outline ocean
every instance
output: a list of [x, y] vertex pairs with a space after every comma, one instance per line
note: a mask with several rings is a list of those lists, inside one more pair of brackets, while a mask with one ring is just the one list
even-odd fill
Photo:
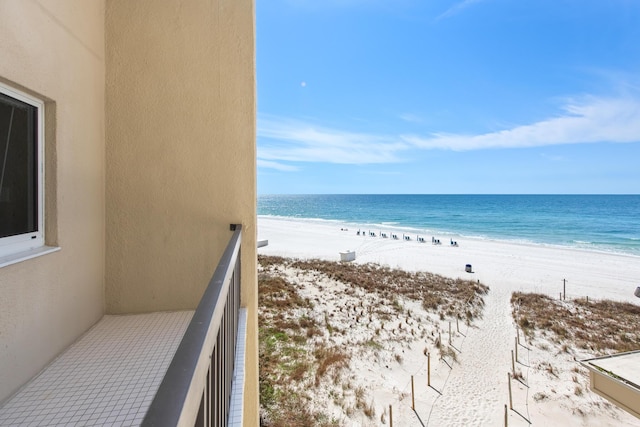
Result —
[[568, 247], [640, 256], [640, 195], [260, 195], [258, 199], [258, 215], [310, 221], [330, 221], [362, 229], [383, 230], [422, 234], [428, 239], [436, 234], [442, 241], [464, 237]]

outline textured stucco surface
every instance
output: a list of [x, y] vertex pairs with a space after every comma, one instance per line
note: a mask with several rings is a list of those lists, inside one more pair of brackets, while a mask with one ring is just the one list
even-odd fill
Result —
[[105, 213], [104, 179], [105, 175], [104, 98], [105, 69], [104, 52], [104, 2], [67, 0], [49, 1], [22, 1], [0, 0], [0, 79], [11, 86], [28, 91], [46, 101], [46, 225], [45, 230], [47, 244], [61, 246], [61, 251], [0, 268], [0, 401], [8, 397], [100, 318], [104, 311], [104, 235]]
[[258, 425], [256, 227], [254, 12], [252, 0], [181, 1], [177, 0], [106, 0], [106, 230], [106, 308], [108, 313], [131, 313], [195, 308], [231, 235], [229, 223], [243, 223], [242, 272], [242, 304], [248, 307], [245, 425]]
[[106, 313], [134, 313], [195, 308], [230, 237], [229, 223], [243, 223], [242, 273], [242, 304], [248, 308], [244, 425], [258, 425], [255, 95], [254, 1], [250, 0], [135, 0], [0, 0], [0, 80], [46, 100], [46, 242], [63, 248], [57, 252], [0, 268], [0, 401], [7, 398]]

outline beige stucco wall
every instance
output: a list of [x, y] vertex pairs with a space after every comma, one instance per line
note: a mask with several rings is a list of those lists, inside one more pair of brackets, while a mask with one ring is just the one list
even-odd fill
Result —
[[5, 399], [101, 317], [104, 309], [104, 25], [104, 1], [50, 0], [0, 0], [0, 80], [31, 92], [48, 101], [46, 108], [47, 120], [46, 160], [47, 176], [47, 243], [61, 246], [61, 251], [0, 268], [0, 401]]
[[640, 393], [635, 389], [604, 373], [590, 370], [590, 387], [592, 391], [612, 402], [619, 407], [625, 410], [640, 419]]
[[242, 304], [249, 308], [245, 401], [245, 425], [258, 425], [256, 218], [254, 17], [253, 0], [180, 1], [176, 0], [106, 0], [106, 176], [106, 305], [108, 313], [124, 313], [195, 308], [231, 235], [229, 223], [243, 223], [242, 276], [243, 281]]

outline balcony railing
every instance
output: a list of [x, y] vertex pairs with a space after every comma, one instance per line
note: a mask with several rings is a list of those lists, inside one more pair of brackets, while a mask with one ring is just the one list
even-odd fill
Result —
[[142, 424], [144, 426], [226, 426], [228, 422], [238, 325], [238, 316], [240, 304], [240, 269], [241, 225], [231, 225], [233, 234], [206, 290], [199, 304]]

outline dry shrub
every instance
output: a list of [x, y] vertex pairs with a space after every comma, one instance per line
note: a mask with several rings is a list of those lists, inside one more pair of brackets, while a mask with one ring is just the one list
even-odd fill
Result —
[[548, 399], [549, 397], [546, 393], [542, 392], [538, 392], [534, 394], [533, 399], [537, 402], [539, 402]]
[[261, 267], [266, 270], [269, 270], [280, 265], [284, 264], [286, 258], [281, 257], [277, 256], [268, 256], [258, 255], [258, 261]]
[[373, 400], [372, 400], [369, 405], [365, 405], [365, 406], [363, 409], [363, 411], [364, 415], [371, 419], [373, 419], [375, 416], [376, 415], [375, 408]]
[[[314, 270], [324, 274], [330, 278], [357, 287], [361, 288], [367, 292], [376, 293], [386, 298], [391, 296], [392, 304], [396, 312], [402, 313], [404, 309], [397, 296], [421, 302], [424, 308], [431, 311], [440, 311], [448, 316], [452, 316], [471, 320], [481, 315], [484, 304], [483, 296], [489, 291], [488, 286], [475, 281], [447, 278], [436, 274], [425, 272], [410, 272], [386, 267], [375, 264], [365, 264], [339, 263], [314, 259], [310, 260], [295, 260], [283, 259], [283, 265], [304, 270]], [[260, 257], [259, 261], [265, 260], [270, 266], [276, 263], [268, 257]]]
[[320, 333], [314, 320], [309, 317], [294, 315], [295, 310], [311, 308], [309, 301], [300, 297], [295, 286], [277, 275], [262, 273], [259, 277], [259, 375], [260, 399], [264, 426], [278, 427], [283, 426], [330, 426], [338, 424], [329, 422], [321, 412], [308, 409], [308, 396], [297, 391], [291, 384], [301, 383], [313, 375], [313, 358], [304, 350], [308, 339]]
[[308, 307], [310, 303], [309, 301], [300, 297], [294, 285], [290, 283], [281, 277], [261, 274], [258, 281], [259, 289], [259, 306], [269, 309], [275, 308], [282, 309], [290, 309], [298, 307]]
[[450, 347], [446, 347], [442, 346], [438, 349], [440, 350], [440, 355], [441, 359], [450, 358], [452, 362], [457, 362], [457, 352]]
[[339, 426], [338, 421], [330, 421], [324, 414], [310, 410], [307, 400], [292, 390], [287, 389], [282, 394], [278, 403], [278, 410], [269, 412], [261, 425], [268, 427], [306, 427], [310, 426], [327, 427]]
[[321, 379], [332, 365], [336, 365], [338, 367], [345, 367], [349, 359], [349, 355], [341, 349], [337, 347], [331, 347], [317, 346], [314, 352], [314, 355], [317, 363], [316, 376], [316, 386], [318, 385]]
[[[329, 419], [321, 412], [322, 408], [309, 409], [309, 401], [324, 377], [330, 376], [334, 385], [322, 383], [322, 387], [340, 387], [344, 390], [353, 390], [354, 386], [347, 378], [343, 380], [345, 370], [349, 364], [349, 353], [338, 347], [329, 346], [322, 338], [345, 332], [335, 327], [334, 312], [323, 312], [313, 306], [323, 303], [316, 296], [313, 302], [299, 294], [300, 286], [285, 278], [293, 268], [299, 278], [315, 280], [334, 279], [348, 285], [344, 293], [355, 297], [371, 294], [382, 302], [373, 306], [366, 298], [339, 310], [362, 323], [367, 324], [374, 336], [387, 335], [390, 330], [397, 326], [396, 332], [401, 335], [412, 330], [415, 321], [420, 329], [420, 317], [406, 310], [408, 301], [413, 301], [430, 308], [434, 314], [464, 319], [468, 322], [481, 315], [484, 304], [483, 297], [488, 291], [488, 287], [476, 282], [450, 279], [427, 273], [409, 273], [372, 264], [360, 265], [313, 260], [303, 261], [267, 256], [259, 256], [258, 286], [259, 290], [259, 360], [260, 402], [265, 426], [329, 426], [338, 425], [337, 421]], [[363, 388], [354, 389], [355, 399], [354, 406], [342, 407], [348, 417], [359, 410], [371, 420], [376, 416], [373, 401], [368, 402]], [[359, 344], [374, 352], [382, 345], [370, 339]], [[396, 359], [400, 364], [403, 358], [396, 354]], [[456, 354], [448, 354], [454, 361]], [[316, 286], [322, 293], [322, 286]]]
[[637, 320], [640, 316], [640, 306], [634, 304], [607, 300], [587, 302], [585, 298], [569, 301], [562, 301], [542, 294], [514, 292], [511, 298], [514, 319], [528, 337], [533, 338], [536, 332], [544, 333], [550, 332], [557, 343], [562, 344], [562, 351], [568, 352], [571, 347], [585, 349], [597, 354], [631, 351], [640, 348], [640, 333], [637, 327]]

